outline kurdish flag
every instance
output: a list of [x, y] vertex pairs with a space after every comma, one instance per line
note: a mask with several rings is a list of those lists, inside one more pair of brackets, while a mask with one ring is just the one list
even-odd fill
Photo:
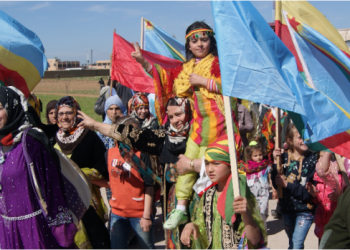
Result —
[[[223, 93], [231, 96], [271, 105], [299, 114], [299, 118], [303, 122], [302, 135], [306, 143], [314, 143], [350, 129], [349, 115], [350, 109], [350, 103], [344, 95], [344, 88], [340, 87], [335, 78], [331, 78], [331, 69], [323, 61], [319, 61], [318, 67], [323, 67], [325, 79], [329, 85], [323, 88], [316, 84], [317, 88], [312, 87], [299, 72], [294, 55], [276, 35], [261, 15], [250, 2], [224, 2], [214, 1], [212, 3], [221, 72]], [[322, 73], [318, 68], [314, 70], [316, 74]], [[310, 60], [317, 61], [319, 58], [311, 58], [309, 53]], [[340, 98], [335, 99], [333, 96], [338, 94]]]
[[158, 27], [154, 25], [150, 20], [144, 19], [143, 29], [143, 44], [142, 48], [147, 51], [184, 62], [186, 59], [185, 45], [181, 43], [177, 40]]
[[[305, 130], [307, 122], [296, 113], [290, 115], [304, 138], [310, 142], [310, 147], [316, 150], [324, 150], [329, 149], [334, 152], [350, 158], [350, 128], [349, 124], [350, 116], [350, 51], [339, 33], [325, 17], [322, 13], [321, 13], [309, 3], [305, 1], [276, 1], [276, 33], [291, 51], [295, 57], [297, 62], [299, 72], [310, 87], [324, 94], [333, 103], [333, 107], [329, 106], [326, 110], [321, 109], [317, 110], [321, 120], [319, 125], [311, 126], [312, 133], [308, 134]], [[324, 115], [334, 111], [333, 117]], [[315, 106], [319, 104], [314, 103]]]
[[14, 19], [0, 10], [0, 34], [1, 32], [0, 41], [0, 85], [14, 86], [23, 92], [23, 93], [27, 98], [30, 93], [39, 82], [48, 66], [47, 60], [44, 54], [44, 48], [42, 43], [37, 35]]

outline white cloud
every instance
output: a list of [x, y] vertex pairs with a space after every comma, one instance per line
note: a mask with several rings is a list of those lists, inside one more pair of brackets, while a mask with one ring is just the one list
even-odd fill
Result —
[[51, 4], [48, 2], [41, 2], [43, 3], [39, 3], [29, 8], [28, 10], [32, 11], [40, 9], [45, 8]]

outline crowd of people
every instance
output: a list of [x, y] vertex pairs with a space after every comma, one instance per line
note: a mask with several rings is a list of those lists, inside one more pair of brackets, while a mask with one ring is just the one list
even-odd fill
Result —
[[[289, 249], [302, 249], [311, 224], [315, 221], [315, 233], [319, 240], [320, 248], [350, 248], [349, 223], [346, 206], [350, 201], [346, 183], [348, 176], [341, 174], [339, 164], [350, 165], [348, 159], [337, 157], [329, 151], [313, 152], [305, 144], [288, 113], [281, 111], [281, 121], [276, 123], [278, 109], [264, 104], [231, 98], [233, 128], [227, 127], [224, 109], [217, 46], [213, 30], [204, 22], [195, 22], [186, 29], [186, 62], [171, 70], [148, 62], [143, 56], [138, 44], [134, 44], [135, 50], [130, 56], [135, 59], [154, 80], [156, 95], [134, 91], [110, 79], [106, 87], [101, 77], [101, 95], [105, 95], [103, 122], [96, 121], [81, 111], [79, 103], [70, 95], [49, 102], [46, 107], [46, 121], [41, 121], [35, 106], [29, 105], [23, 94], [15, 87], [0, 87], [0, 248], [74, 248], [125, 249], [133, 237], [137, 240], [139, 248], [155, 248], [153, 224], [157, 205], [161, 203], [166, 248], [174, 249], [189, 248], [201, 249], [268, 248], [266, 219], [269, 215], [268, 203], [271, 189], [273, 198], [279, 198], [275, 216], [282, 216], [289, 241]], [[59, 153], [69, 159], [70, 164], [77, 167], [86, 180], [91, 197], [87, 206], [80, 202], [79, 193], [63, 174]], [[232, 186], [231, 164], [227, 133], [228, 129], [233, 129], [236, 148], [240, 194], [235, 196]], [[109, 204], [105, 204], [101, 194], [101, 187], [105, 188]], [[275, 141], [277, 131], [281, 131], [281, 149]], [[81, 211], [81, 217], [72, 212], [72, 208]], [[280, 162], [283, 169], [278, 168]]]

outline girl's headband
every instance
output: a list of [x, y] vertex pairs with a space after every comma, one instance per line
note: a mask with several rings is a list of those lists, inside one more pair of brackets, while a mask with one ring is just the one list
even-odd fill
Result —
[[185, 37], [185, 39], [186, 39], [195, 33], [200, 32], [207, 32], [207, 35], [211, 34], [212, 35], [216, 34], [212, 31], [214, 30], [203, 28], [198, 28], [200, 29], [196, 29], [189, 32]]

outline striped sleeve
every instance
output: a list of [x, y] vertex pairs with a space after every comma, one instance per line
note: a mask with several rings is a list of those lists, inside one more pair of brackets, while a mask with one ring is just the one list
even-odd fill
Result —
[[207, 89], [212, 92], [219, 93], [220, 93], [220, 91], [216, 83], [213, 79], [208, 79], [207, 82]]

